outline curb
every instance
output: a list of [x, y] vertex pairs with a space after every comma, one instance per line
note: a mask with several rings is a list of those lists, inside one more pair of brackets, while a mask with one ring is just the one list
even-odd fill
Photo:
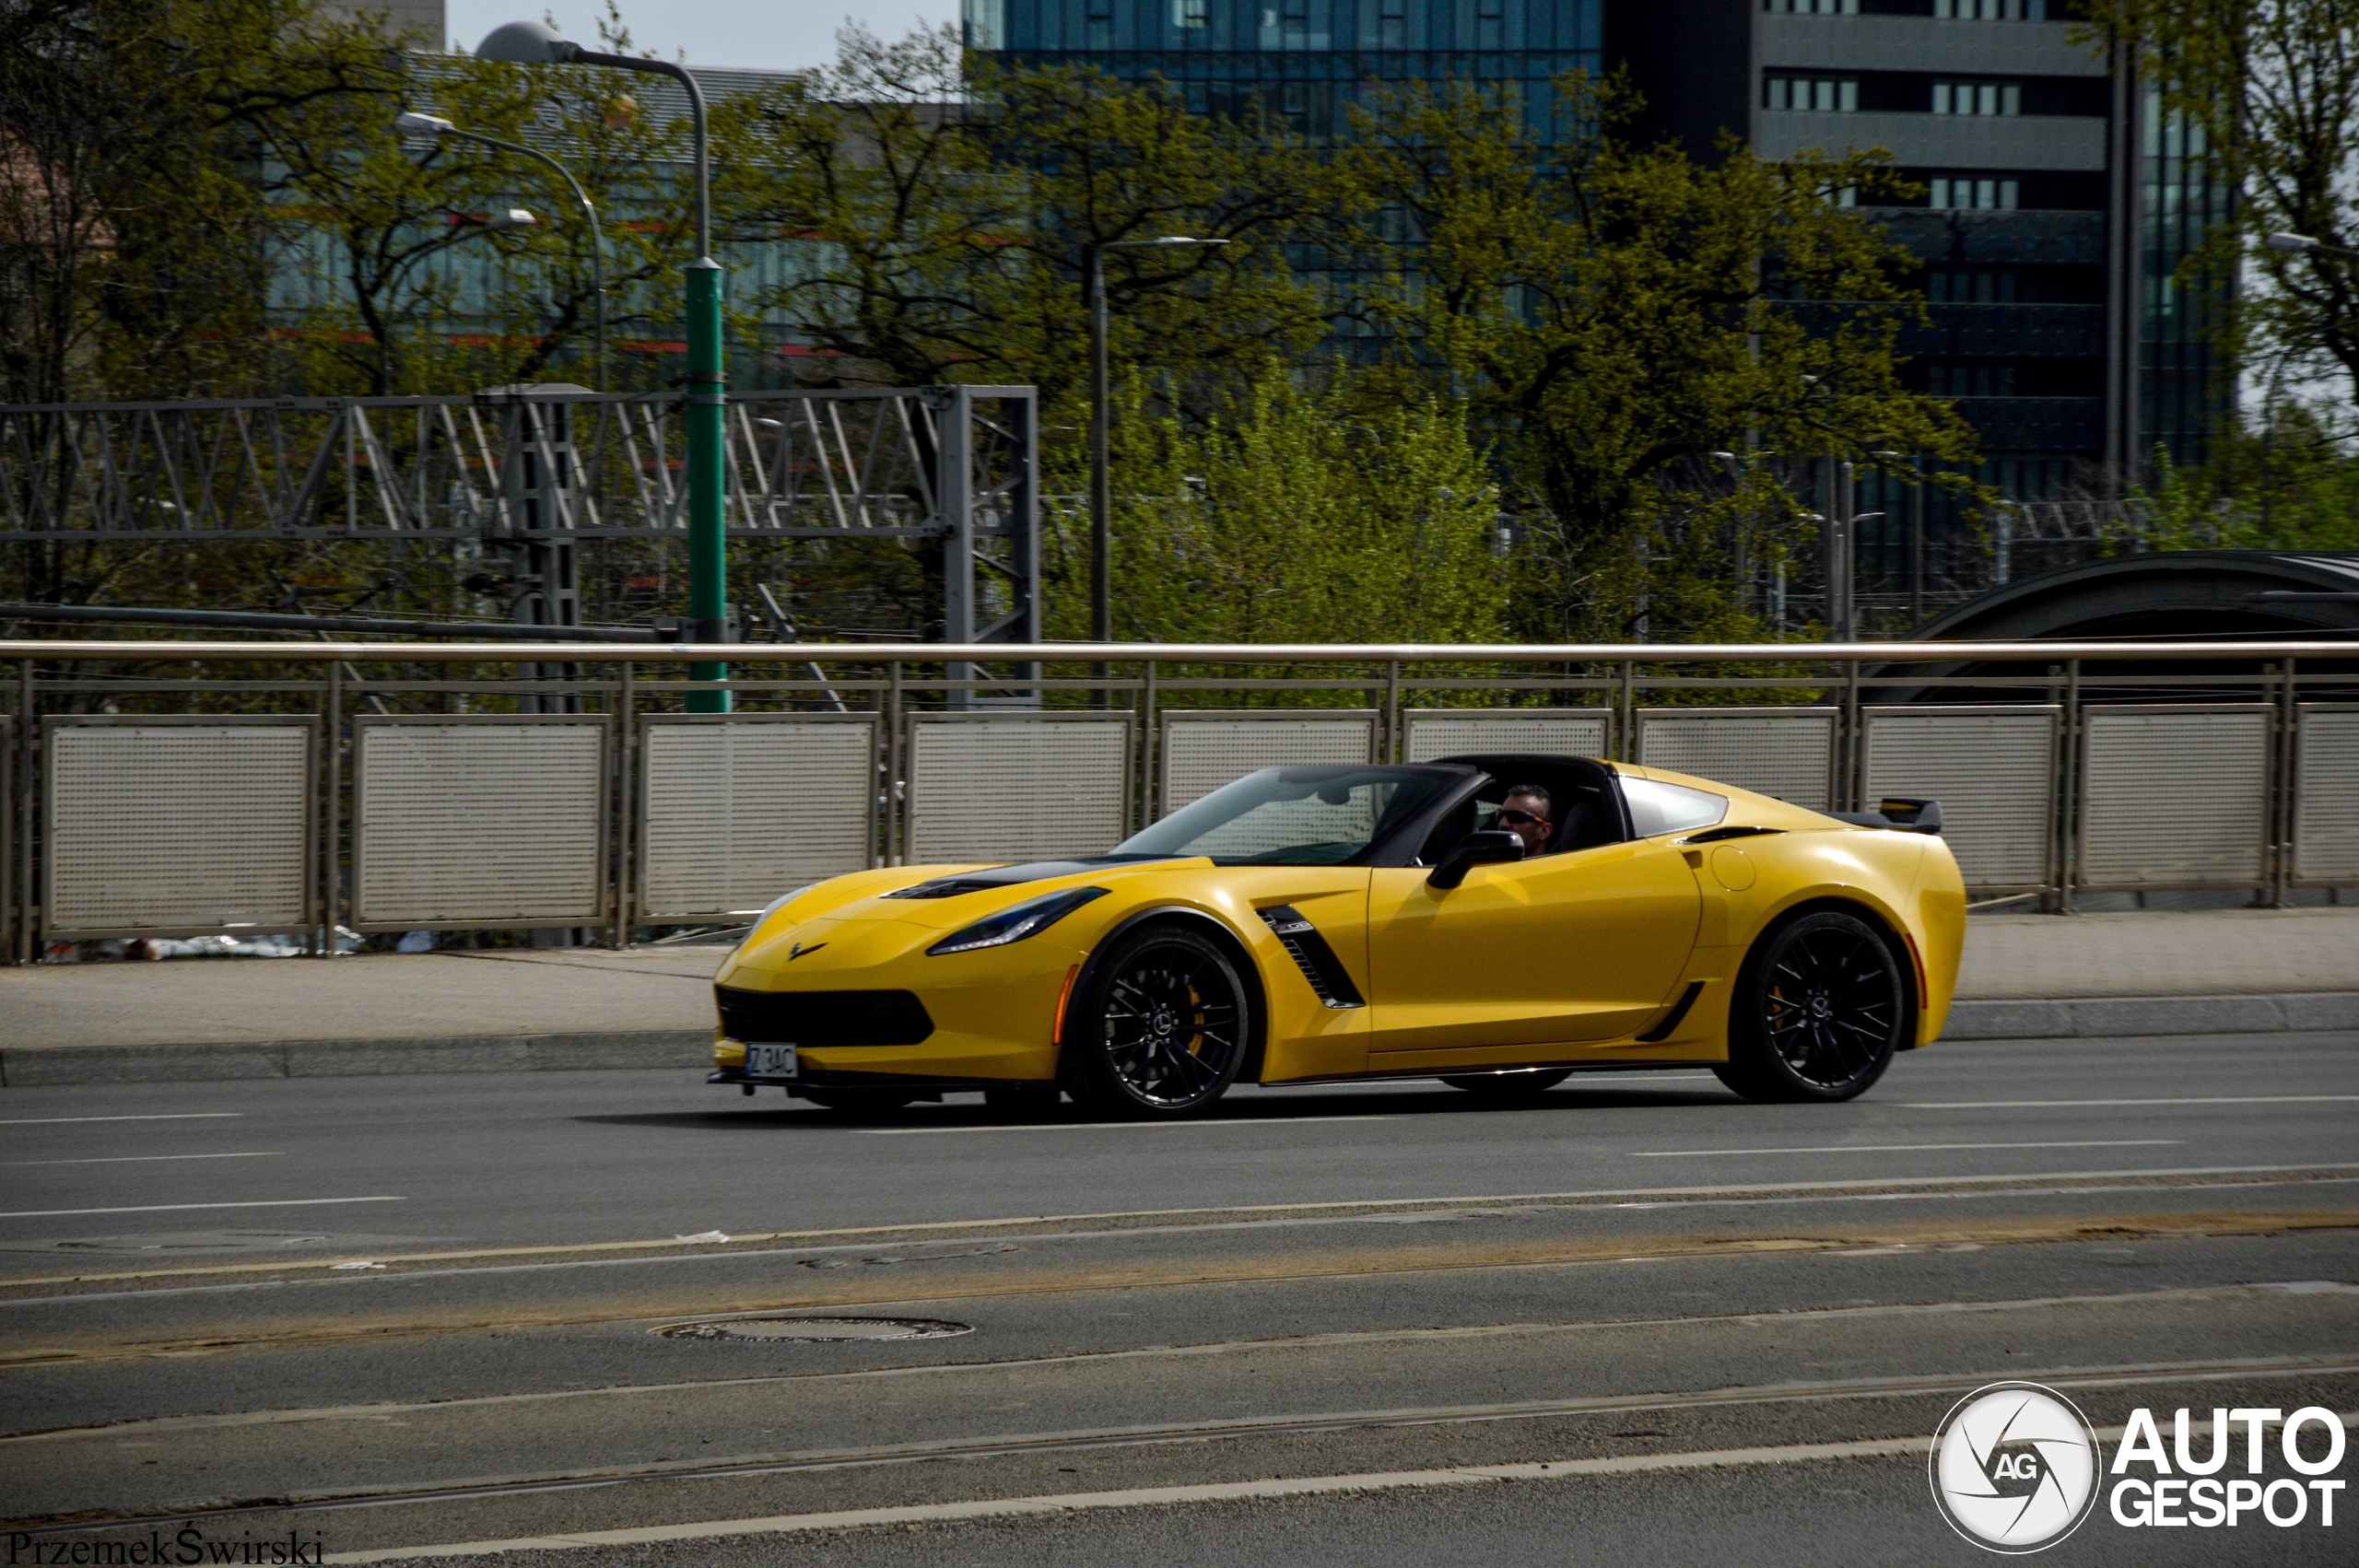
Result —
[[2233, 996], [1965, 1000], [1953, 1002], [1941, 1040], [1946, 1042], [2011, 1039], [2088, 1039], [2185, 1035], [2359, 1030], [2359, 992]]
[[[0, 1051], [0, 1087], [230, 1080], [594, 1070], [690, 1070], [710, 1066], [711, 1033], [707, 1029], [552, 1035], [230, 1044], [65, 1047]], [[2359, 991], [2237, 996], [1962, 1000], [1953, 1004], [1940, 1043], [2036, 1039], [2096, 1039], [2195, 1035], [2359, 1030]]]
[[440, 1037], [434, 1039], [315, 1040], [276, 1043], [63, 1047], [0, 1051], [0, 1087], [26, 1087], [71, 1084], [552, 1071], [710, 1068], [713, 1034], [708, 1029], [526, 1036]]

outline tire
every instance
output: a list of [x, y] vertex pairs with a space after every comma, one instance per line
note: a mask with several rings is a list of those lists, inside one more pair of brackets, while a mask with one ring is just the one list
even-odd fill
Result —
[[1443, 1075], [1440, 1082], [1465, 1092], [1482, 1103], [1503, 1106], [1530, 1104], [1543, 1094], [1571, 1075], [1569, 1070], [1532, 1069], [1468, 1075]]
[[1143, 1119], [1177, 1119], [1207, 1111], [1233, 1083], [1246, 1056], [1251, 1023], [1249, 992], [1235, 965], [1219, 944], [1183, 925], [1147, 925], [1123, 936], [1103, 955], [1067, 1015], [1062, 1067], [1063, 1084], [1078, 1104], [1102, 1116]]
[[1747, 959], [1731, 1000], [1728, 1061], [1712, 1067], [1724, 1084], [1748, 1099], [1763, 1103], [1839, 1102], [1858, 1096], [1882, 1077], [1913, 1017], [1913, 999], [1905, 968], [1884, 933], [1863, 918], [1837, 910], [1821, 910], [1802, 916], [1765, 934]]

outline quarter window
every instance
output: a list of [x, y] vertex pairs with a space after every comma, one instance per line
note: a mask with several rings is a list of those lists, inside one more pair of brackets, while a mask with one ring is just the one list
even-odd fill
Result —
[[1657, 780], [1624, 776], [1619, 779], [1637, 835], [1640, 837], [1698, 830], [1717, 825], [1725, 817], [1730, 802], [1724, 797]]

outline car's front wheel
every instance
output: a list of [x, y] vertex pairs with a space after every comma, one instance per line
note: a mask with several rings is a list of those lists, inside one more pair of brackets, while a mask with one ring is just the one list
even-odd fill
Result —
[[1208, 1109], [1234, 1082], [1245, 1057], [1250, 1020], [1247, 989], [1233, 962], [1215, 942], [1181, 925], [1148, 925], [1122, 937], [1101, 959], [1067, 1013], [1063, 1036], [1063, 1077], [1076, 1101], [1099, 1114], [1143, 1118], [1186, 1117]]
[[1749, 1099], [1766, 1102], [1846, 1101], [1866, 1091], [1887, 1069], [1911, 1016], [1909, 993], [1900, 963], [1883, 933], [1857, 915], [1824, 909], [1802, 916], [1767, 933], [1749, 956], [1731, 1000], [1728, 1060], [1712, 1068], [1724, 1083]]

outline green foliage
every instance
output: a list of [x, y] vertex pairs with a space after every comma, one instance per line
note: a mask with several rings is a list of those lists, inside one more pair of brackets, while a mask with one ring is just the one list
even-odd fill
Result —
[[[1367, 411], [1349, 388], [1309, 392], [1273, 364], [1199, 426], [1151, 410], [1135, 389], [1122, 397], [1112, 531], [1116, 636], [1165, 642], [1494, 641], [1504, 628], [1508, 581], [1496, 542], [1496, 497], [1485, 462], [1456, 416], [1431, 399]], [[1050, 540], [1052, 637], [1086, 636], [1089, 540], [1086, 510], [1063, 512]], [[1080, 488], [1080, 473], [1066, 473], [1062, 487]]]
[[1513, 95], [1464, 84], [1409, 90], [1358, 111], [1353, 164], [1367, 198], [1406, 240], [1417, 270], [1367, 299], [1401, 389], [1445, 377], [1473, 428], [1496, 446], [1514, 482], [1513, 499], [1537, 521], [1520, 565], [1521, 629], [1537, 638], [1626, 636], [1643, 613], [1653, 635], [1735, 628], [1726, 561], [1788, 549], [1807, 536], [1798, 505], [1766, 462], [1753, 462], [1741, 496], [1698, 457], [1718, 450], [1790, 462], [1888, 448], [1957, 462], [1972, 452], [1971, 432], [1947, 405], [1902, 389], [1896, 333], [1920, 311], [1907, 281], [1913, 263], [1876, 224], [1835, 197], [1896, 187], [1880, 156], [1767, 163], [1731, 141], [1708, 166], [1671, 146], [1639, 146], [1621, 134], [1634, 103], [1623, 88], [1573, 76], [1560, 83], [1561, 115], [1585, 134], [1543, 147]]
[[1113, 357], [1183, 384], [1277, 350], [1306, 351], [1323, 327], [1316, 295], [1287, 274], [1278, 247], [1317, 224], [1332, 199], [1332, 181], [1297, 142], [1275, 127], [1244, 126], [1190, 113], [1173, 95], [1077, 68], [1001, 67], [962, 57], [955, 28], [919, 32], [887, 44], [854, 26], [841, 32], [839, 64], [800, 85], [729, 103], [716, 116], [716, 134], [732, 151], [722, 182], [734, 221], [754, 230], [819, 237], [827, 249], [825, 265], [744, 302], [750, 310], [782, 313], [819, 353], [813, 369], [837, 381], [1030, 383], [1062, 407], [1086, 378], [1086, 258], [1092, 248], [1178, 235], [1227, 240], [1224, 246], [1105, 252]]
[[2178, 468], [2158, 451], [2154, 483], [2134, 500], [2141, 517], [2140, 541], [2147, 549], [2255, 548], [2359, 551], [2359, 460], [2309, 408], [2284, 404], [2271, 421], [2256, 428], [2227, 432], [2215, 440], [2208, 462], [2197, 468]]
[[2316, 382], [2320, 416], [2345, 439], [2358, 431], [2359, 383], [2359, 262], [2326, 254], [2287, 255], [2251, 243], [2271, 233], [2293, 232], [2348, 250], [2359, 250], [2359, 0], [2089, 0], [2087, 37], [2095, 41], [2128, 41], [2138, 50], [2177, 123], [2172, 133], [2189, 156], [2215, 161], [2226, 187], [2239, 192], [2233, 216], [2172, 283], [2182, 289], [2244, 275], [2247, 282], [2227, 325], [2223, 357], [2294, 383]]

